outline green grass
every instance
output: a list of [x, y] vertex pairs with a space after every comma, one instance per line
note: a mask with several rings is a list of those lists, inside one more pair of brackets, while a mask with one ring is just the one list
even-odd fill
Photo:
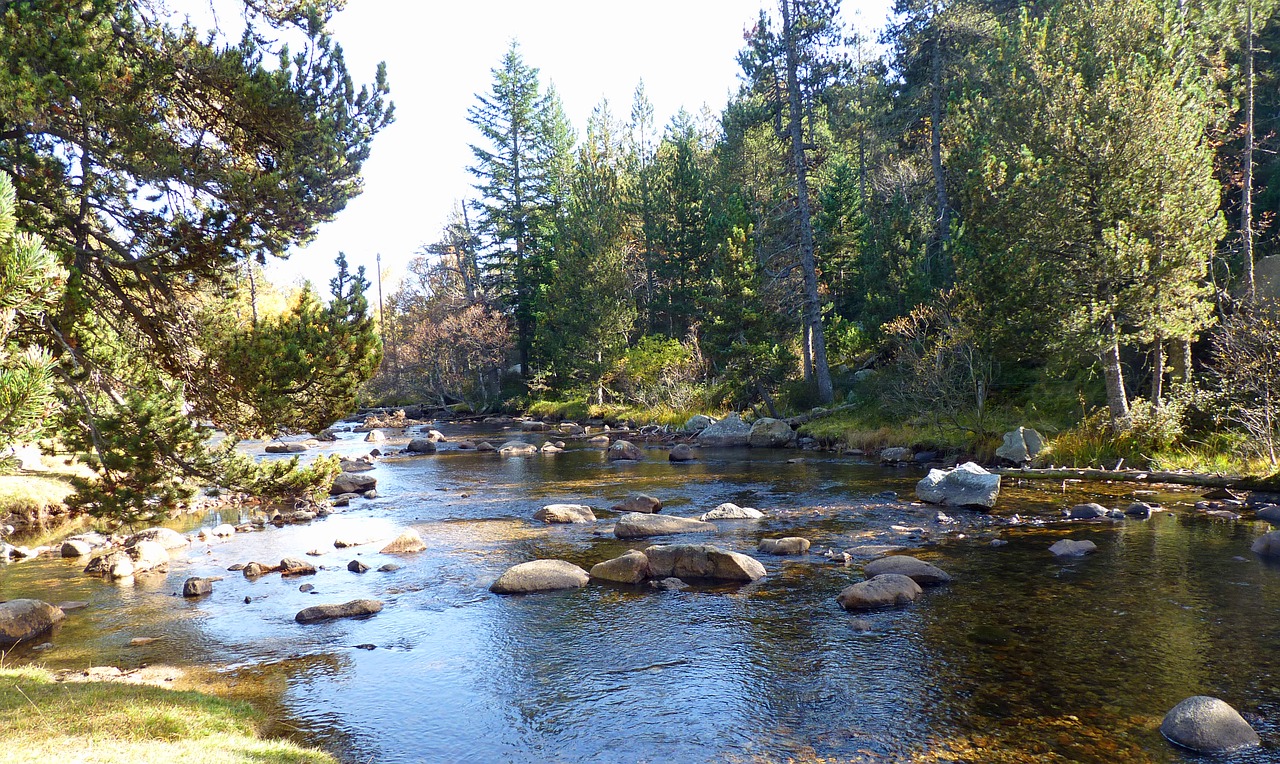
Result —
[[64, 505], [65, 500], [74, 490], [68, 477], [64, 475], [24, 475], [0, 475], [0, 515], [11, 513], [24, 514], [40, 513], [51, 508], [62, 509]]
[[692, 416], [699, 413], [719, 417], [721, 412], [697, 410], [684, 410], [665, 405], [646, 407], [611, 404], [601, 405], [589, 404], [584, 400], [556, 401], [540, 400], [532, 403], [525, 412], [527, 416], [552, 421], [564, 420], [579, 421], [595, 418], [604, 420], [611, 424], [624, 420], [634, 421], [641, 426], [653, 424], [680, 427]]
[[167, 764], [171, 762], [293, 764], [334, 764], [335, 759], [321, 751], [301, 747], [288, 741], [266, 739], [260, 733], [258, 712], [247, 702], [223, 699], [198, 692], [110, 682], [59, 683], [43, 668], [0, 669], [0, 729], [4, 729], [4, 745], [0, 747], [0, 764], [17, 764], [47, 759], [53, 751], [59, 757], [83, 762], [133, 764]]

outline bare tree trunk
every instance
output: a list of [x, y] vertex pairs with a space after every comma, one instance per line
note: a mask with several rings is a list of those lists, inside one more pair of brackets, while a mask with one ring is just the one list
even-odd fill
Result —
[[1165, 362], [1164, 337], [1161, 333], [1157, 333], [1154, 342], [1153, 374], [1151, 394], [1151, 400], [1157, 407], [1161, 403], [1163, 392], [1163, 382]]
[[1255, 297], [1254, 248], [1252, 225], [1252, 188], [1254, 141], [1254, 39], [1252, 19], [1252, 0], [1245, 0], [1246, 20], [1244, 62], [1244, 81], [1246, 93], [1245, 146], [1242, 161], [1243, 172], [1242, 187], [1241, 219], [1240, 223], [1245, 273], [1246, 295], [1250, 301]]
[[811, 347], [813, 371], [819, 401], [827, 405], [833, 401], [834, 395], [827, 358], [818, 291], [805, 151], [802, 127], [801, 97], [798, 80], [799, 63], [796, 48], [791, 6], [792, 0], [782, 0], [783, 31], [786, 50], [787, 82], [790, 112], [789, 130], [791, 139], [793, 167], [795, 175], [800, 233], [800, 251], [805, 293], [804, 321], [809, 337], [805, 347]]
[[1113, 317], [1107, 321], [1105, 345], [1102, 355], [1102, 359], [1108, 405], [1113, 424], [1127, 421], [1129, 417], [1129, 408], [1123, 378], [1118, 340], [1118, 329]]
[[[941, 133], [943, 117], [941, 31], [935, 28], [932, 47], [931, 76], [931, 112], [930, 117], [931, 159], [936, 189], [936, 222], [937, 226], [935, 256], [940, 256], [941, 249], [949, 241], [951, 216], [941, 152]], [[935, 9], [934, 22], [937, 23], [937, 14]]]
[[1191, 383], [1193, 365], [1192, 361], [1191, 342], [1190, 338], [1182, 338], [1176, 341], [1178, 343], [1174, 359], [1176, 367], [1175, 373], [1179, 381], [1183, 384]]

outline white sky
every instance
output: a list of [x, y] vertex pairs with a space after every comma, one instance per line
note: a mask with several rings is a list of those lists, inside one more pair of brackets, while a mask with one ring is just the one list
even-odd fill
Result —
[[[469, 144], [479, 139], [466, 117], [476, 93], [489, 91], [492, 72], [513, 38], [518, 40], [526, 63], [539, 69], [544, 82], [554, 82], [574, 127], [581, 133], [592, 109], [606, 96], [615, 118], [627, 118], [636, 84], [643, 78], [660, 129], [682, 106], [695, 113], [705, 103], [718, 114], [738, 85], [737, 52], [743, 47], [743, 31], [772, 0], [648, 0], [638, 3], [580, 0], [474, 0], [458, 2], [383, 0], [349, 0], [348, 7], [334, 18], [331, 28], [356, 83], [372, 81], [377, 62], [386, 61], [397, 120], [375, 138], [370, 159], [364, 165], [365, 189], [333, 222], [323, 225], [315, 242], [268, 270], [275, 282], [292, 283], [309, 277], [323, 292], [338, 250], [344, 251], [353, 267], [364, 264], [372, 279], [376, 254], [381, 253], [385, 290], [390, 291], [419, 246], [435, 241], [457, 200], [472, 197]], [[882, 27], [892, 0], [844, 0], [844, 17], [866, 32]], [[209, 0], [173, 0], [177, 9]]]

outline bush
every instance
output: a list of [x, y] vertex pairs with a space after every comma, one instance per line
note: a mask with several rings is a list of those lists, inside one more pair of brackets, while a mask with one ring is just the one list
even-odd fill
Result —
[[1089, 414], [1077, 425], [1054, 438], [1038, 460], [1073, 467], [1100, 467], [1115, 469], [1122, 465], [1140, 468], [1151, 468], [1162, 456], [1178, 446], [1183, 430], [1183, 421], [1188, 399], [1175, 395], [1158, 406], [1141, 398], [1132, 401], [1130, 417], [1126, 425], [1113, 423], [1107, 409], [1098, 409]]
[[700, 382], [705, 364], [694, 341], [683, 343], [673, 339], [651, 335], [643, 338], [625, 353], [605, 379], [605, 384], [615, 397], [627, 403], [647, 408], [666, 406], [678, 410], [694, 408], [705, 401], [706, 393]]

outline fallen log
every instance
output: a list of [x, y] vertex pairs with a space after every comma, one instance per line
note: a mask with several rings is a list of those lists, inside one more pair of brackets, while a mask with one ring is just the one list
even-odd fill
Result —
[[1124, 470], [1109, 470], [1086, 468], [999, 468], [994, 471], [1003, 476], [1031, 479], [1105, 481], [1196, 486], [1272, 492], [1280, 490], [1280, 476], [1265, 478], [1251, 478], [1239, 476], [1185, 472]]

